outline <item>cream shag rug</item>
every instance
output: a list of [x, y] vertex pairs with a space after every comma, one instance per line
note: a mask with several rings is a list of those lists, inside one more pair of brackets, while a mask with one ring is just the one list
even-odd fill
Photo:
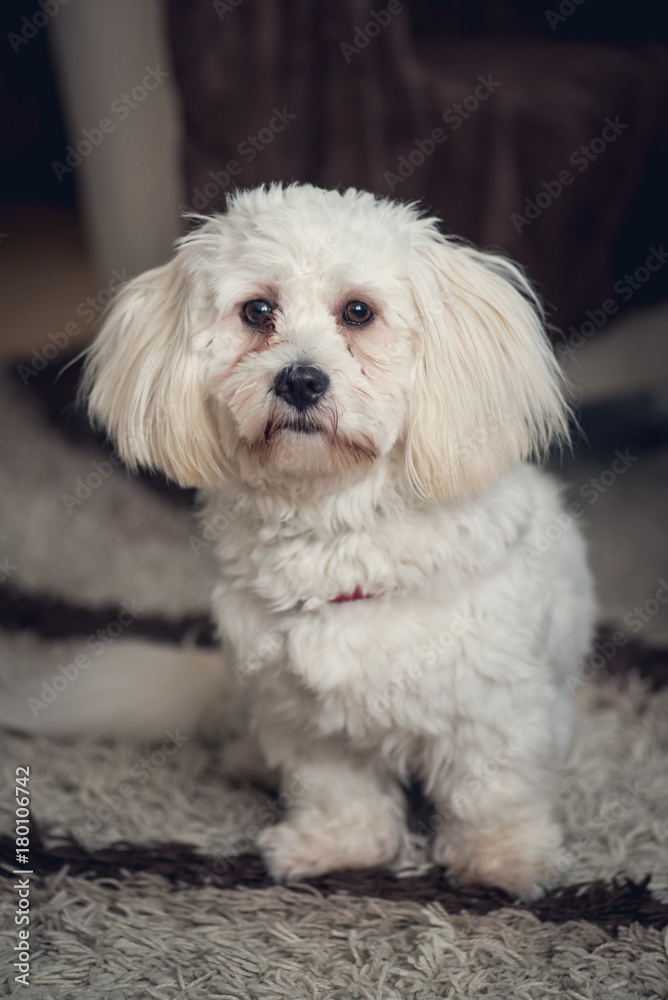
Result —
[[[190, 732], [173, 733], [169, 749], [111, 740], [47, 741], [7, 731], [0, 734], [2, 783], [0, 826], [3, 865], [1, 958], [6, 974], [2, 995], [54, 1000], [327, 998], [382, 1000], [474, 997], [505, 998], [655, 998], [668, 996], [665, 926], [668, 920], [668, 654], [629, 645], [578, 687], [579, 724], [573, 752], [560, 782], [560, 807], [567, 834], [565, 850], [555, 865], [553, 886], [541, 902], [526, 908], [497, 893], [457, 889], [430, 862], [420, 822], [396, 872], [339, 873], [306, 883], [275, 886], [267, 879], [253, 846], [258, 829], [279, 817], [280, 809], [268, 793], [221, 777], [219, 742]], [[61, 421], [67, 390], [57, 399], [48, 372], [42, 384], [25, 386], [6, 376], [0, 391], [0, 658], [5, 666], [23, 649], [52, 658], [71, 636], [91, 636], [129, 598], [144, 609], [133, 624], [133, 638], [149, 635], [171, 642], [206, 638], [207, 601], [214, 572], [208, 548], [191, 544], [201, 533], [184, 498], [113, 468], [79, 505], [67, 500], [106, 457], [99, 443], [75, 421]], [[15, 888], [15, 767], [31, 767], [30, 985], [15, 981], [17, 892]]]

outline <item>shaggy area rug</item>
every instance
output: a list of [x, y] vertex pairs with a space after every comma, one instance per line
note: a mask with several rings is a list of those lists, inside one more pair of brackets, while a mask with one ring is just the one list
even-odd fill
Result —
[[[220, 762], [225, 730], [203, 736], [194, 729], [170, 732], [152, 746], [110, 739], [37, 739], [9, 729], [1, 733], [0, 855], [2, 866], [1, 995], [57, 1000], [215, 1000], [455, 998], [565, 997], [580, 1000], [655, 998], [668, 996], [668, 780], [668, 652], [629, 641], [621, 646], [602, 630], [600, 655], [586, 664], [574, 684], [579, 717], [573, 751], [561, 775], [559, 806], [567, 837], [542, 900], [525, 907], [498, 892], [458, 888], [428, 858], [429, 809], [415, 792], [411, 840], [392, 871], [341, 872], [299, 883], [272, 885], [253, 846], [258, 830], [280, 817], [280, 805], [270, 793], [223, 776]], [[71, 413], [71, 380], [54, 384], [52, 372], [22, 380], [15, 372], [2, 378], [0, 394], [0, 659], [6, 671], [21, 658], [64, 664], [73, 637], [189, 643], [217, 656], [208, 619], [208, 596], [214, 573], [207, 534], [192, 514], [192, 496], [145, 477], [132, 479]], [[27, 787], [30, 803], [27, 865], [17, 859], [16, 808]], [[15, 978], [26, 949], [20, 926], [29, 927], [29, 986]], [[124, 602], [137, 610], [120, 637], [114, 627]], [[15, 923], [28, 898], [30, 924]], [[76, 678], [59, 691], [63, 699], [75, 694]], [[17, 768], [29, 768], [29, 781], [17, 784]], [[103, 670], [105, 642], [91, 665]]]

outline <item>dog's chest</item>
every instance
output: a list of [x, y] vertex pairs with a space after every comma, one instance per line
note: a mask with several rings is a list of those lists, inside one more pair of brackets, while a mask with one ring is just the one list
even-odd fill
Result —
[[[476, 638], [470, 610], [480, 581], [498, 573], [522, 534], [517, 506], [470, 504], [465, 508], [434, 506], [360, 519], [356, 525], [333, 517], [331, 507], [281, 519], [261, 516], [252, 504], [221, 532], [218, 545], [221, 574], [215, 597], [215, 611], [225, 642], [235, 651], [239, 675], [282, 672], [304, 690], [304, 714], [315, 713], [324, 728], [407, 726], [412, 732], [437, 725], [430, 717], [430, 705], [442, 697], [443, 682], [454, 675], [447, 665], [470, 657]], [[429, 695], [432, 682], [440, 689]]]
[[250, 516], [241, 518], [224, 533], [218, 545], [222, 583], [235, 590], [243, 589], [265, 602], [268, 611], [282, 612], [319, 607], [357, 594], [366, 597], [385, 595], [420, 586], [430, 578], [447, 557], [447, 540], [437, 525], [438, 517], [432, 512], [421, 517], [414, 513], [402, 518], [382, 517], [356, 526], [309, 523], [295, 517], [281, 523]]
[[[455, 594], [470, 578], [496, 570], [522, 534], [527, 517], [522, 505], [484, 502], [448, 506], [436, 504], [401, 508], [363, 503], [353, 497], [336, 503], [330, 499], [286, 512], [251, 502], [220, 531], [217, 544], [223, 590], [243, 591], [263, 603], [268, 614], [321, 607], [356, 593], [365, 597], [397, 595], [428, 590], [438, 580], [442, 586], [448, 583]], [[216, 520], [217, 507], [215, 500], [208, 512], [210, 522]]]

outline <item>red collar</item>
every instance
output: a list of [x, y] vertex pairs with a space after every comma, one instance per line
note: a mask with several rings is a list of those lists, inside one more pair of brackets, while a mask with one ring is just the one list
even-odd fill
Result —
[[364, 594], [359, 586], [350, 594], [340, 594], [328, 603], [341, 603], [365, 599], [369, 599], [375, 595], [369, 594]]

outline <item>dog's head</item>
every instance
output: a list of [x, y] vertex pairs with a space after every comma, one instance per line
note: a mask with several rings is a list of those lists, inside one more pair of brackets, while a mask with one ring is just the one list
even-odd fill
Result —
[[508, 469], [566, 433], [566, 413], [557, 366], [544, 334], [537, 305], [522, 272], [505, 260], [442, 237], [433, 219], [422, 218], [414, 208], [353, 190], [342, 193], [301, 185], [273, 186], [240, 193], [230, 200], [228, 213], [210, 218], [181, 241], [173, 261], [131, 281], [112, 303], [88, 358], [84, 383], [93, 419], [107, 427], [126, 463], [159, 469], [182, 485], [215, 486], [231, 472], [247, 480], [329, 477], [335, 482], [352, 469], [362, 469], [390, 454], [420, 497], [458, 497], [483, 488]]

